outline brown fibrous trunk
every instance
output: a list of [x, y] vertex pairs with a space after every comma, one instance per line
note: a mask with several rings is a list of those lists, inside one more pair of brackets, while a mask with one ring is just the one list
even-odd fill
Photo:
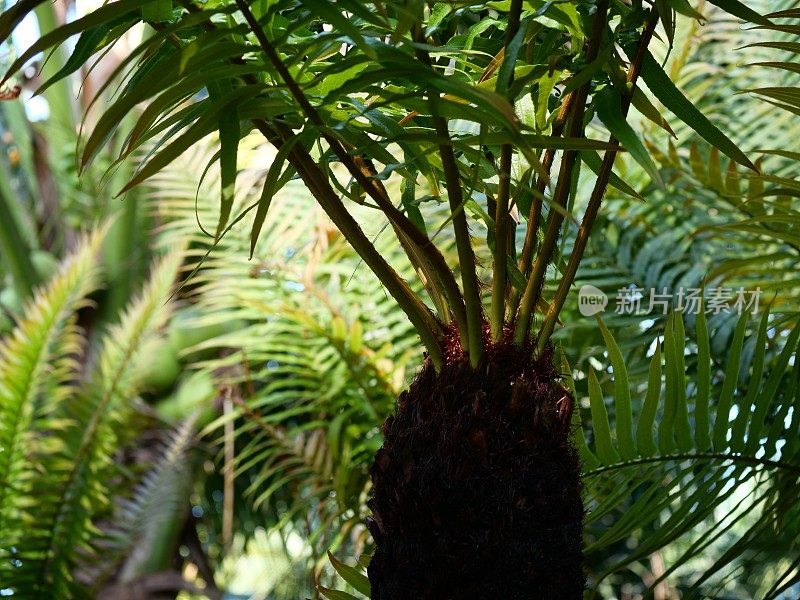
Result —
[[550, 351], [534, 361], [530, 347], [513, 345], [509, 336], [497, 344], [488, 343], [479, 367], [473, 368], [452, 336], [446, 363], [438, 372], [427, 360], [408, 390], [397, 401], [396, 413], [383, 424], [384, 442], [372, 466], [373, 496], [369, 503], [373, 515], [368, 525], [377, 547], [368, 568], [373, 600], [515, 600], [520, 599], [579, 600], [586, 583], [582, 567], [582, 525], [584, 513], [581, 494], [579, 458], [570, 438], [573, 398], [560, 384]]

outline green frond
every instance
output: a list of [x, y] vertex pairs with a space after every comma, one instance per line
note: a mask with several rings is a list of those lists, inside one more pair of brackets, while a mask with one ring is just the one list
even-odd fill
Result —
[[[214, 241], [197, 230], [197, 222], [215, 224], [218, 199], [213, 192], [221, 172], [212, 164], [199, 191], [192, 176], [208, 164], [214, 145], [199, 145], [176, 161], [175, 167], [156, 175], [148, 204], [163, 223], [160, 233], [167, 239], [176, 234], [191, 236], [190, 261], [204, 261], [185, 291], [195, 314], [188, 326], [224, 326], [228, 332], [188, 350], [190, 356], [200, 356], [212, 349], [227, 349], [217, 358], [203, 360], [198, 366], [232, 389], [233, 411], [205, 428], [210, 439], [222, 446], [223, 424], [233, 419], [236, 444], [235, 472], [237, 488], [272, 526], [291, 521], [313, 504], [318, 515], [308, 534], [321, 551], [344, 537], [364, 515], [363, 501], [368, 482], [367, 468], [380, 442], [378, 424], [406, 383], [420, 351], [418, 339], [408, 321], [382, 289], [380, 282], [363, 264], [296, 182], [291, 182], [273, 198], [253, 258], [249, 261], [251, 215], [228, 232], [206, 257]], [[239, 175], [233, 215], [258, 199], [265, 174], [263, 169], [244, 169]], [[397, 245], [378, 223], [368, 230], [381, 254], [410, 279], [414, 276]], [[267, 151], [261, 142], [241, 146], [242, 165], [260, 164]]]
[[60, 442], [46, 435], [47, 431], [60, 430], [71, 425], [58, 412], [58, 407], [74, 390], [74, 382], [81, 370], [79, 362], [83, 339], [76, 323], [76, 311], [87, 303], [87, 295], [98, 287], [97, 255], [105, 232], [104, 228], [84, 238], [76, 251], [62, 263], [59, 273], [51, 282], [37, 291], [26, 306], [14, 331], [0, 343], [0, 579], [13, 589], [21, 566], [27, 569], [28, 561], [35, 560], [36, 554], [29, 552], [25, 544], [28, 527], [39, 518], [34, 489], [40, 470], [36, 462], [36, 456], [59, 451]]
[[[145, 474], [127, 499], [122, 502], [111, 530], [105, 533], [106, 538], [102, 560], [105, 564], [116, 566], [121, 558], [125, 560], [115, 581], [125, 584], [145, 572], [152, 572], [163, 567], [156, 562], [164, 557], [158, 555], [159, 542], [164, 533], [180, 521], [179, 515], [187, 508], [187, 499], [191, 481], [191, 467], [187, 461], [194, 442], [196, 417], [192, 416], [181, 423], [177, 429], [168, 433], [167, 443], [154, 465]], [[144, 568], [155, 563], [155, 567], [149, 571]]]
[[[588, 429], [592, 442], [585, 448], [586, 470], [584, 477], [589, 498], [587, 555], [601, 557], [623, 539], [637, 539], [635, 548], [609, 560], [595, 576], [594, 590], [602, 580], [666, 547], [681, 549], [652, 587], [665, 578], [680, 573], [689, 580], [689, 592], [707, 595], [725, 576], [732, 563], [755, 558], [750, 543], [771, 535], [774, 543], [786, 548], [796, 544], [790, 530], [781, 531], [786, 514], [785, 492], [800, 480], [800, 452], [794, 422], [787, 417], [796, 408], [797, 368], [800, 328], [779, 330], [781, 351], [770, 361], [769, 377], [762, 377], [768, 313], [764, 315], [756, 343], [756, 357], [751, 375], [740, 369], [748, 319], [746, 314], [740, 318], [726, 373], [698, 369], [708, 380], [686, 384], [684, 361], [690, 359], [707, 366], [711, 361], [708, 338], [685, 349], [681, 313], [669, 317], [663, 343], [663, 366], [658, 339], [647, 384], [629, 378], [621, 355], [609, 331], [601, 325], [609, 347], [609, 360], [613, 368], [615, 409], [609, 419], [605, 394], [592, 370], [589, 374], [589, 400], [592, 418]], [[648, 394], [646, 399], [635, 401], [636, 445], [633, 449], [625, 408], [631, 389]], [[726, 550], [716, 564], [705, 564], [699, 559], [703, 549], [724, 539], [731, 540], [721, 546]], [[760, 574], [774, 584], [798, 581], [800, 574], [789, 564], [782, 571]], [[709, 335], [704, 325], [697, 328], [697, 335]], [[604, 525], [606, 517], [614, 515], [613, 525]], [[758, 598], [777, 597], [771, 592]]]
[[18, 537], [9, 543], [17, 552], [19, 562], [4, 581], [15, 594], [35, 596], [45, 591], [52, 598], [69, 598], [83, 593], [74, 582], [74, 570], [80, 558], [92, 553], [92, 539], [101, 534], [95, 524], [98, 517], [107, 513], [111, 481], [117, 472], [113, 456], [133, 433], [130, 424], [138, 387], [136, 366], [145, 341], [163, 324], [169, 313], [169, 300], [182, 254], [176, 251], [166, 256], [154, 269], [149, 283], [139, 298], [127, 308], [118, 324], [112, 326], [104, 336], [83, 384], [71, 387], [56, 396], [58, 400], [41, 432], [41, 441], [32, 451], [28, 459], [40, 465], [31, 476], [28, 493], [21, 496], [21, 500], [37, 509], [24, 521], [25, 527], [15, 530]]

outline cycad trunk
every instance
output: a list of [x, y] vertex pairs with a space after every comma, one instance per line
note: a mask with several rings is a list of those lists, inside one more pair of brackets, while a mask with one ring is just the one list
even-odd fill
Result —
[[372, 469], [374, 495], [370, 503], [374, 518], [368, 525], [377, 545], [368, 570], [373, 600], [509, 600], [526, 599], [569, 600], [581, 598], [585, 583], [581, 552], [583, 510], [577, 454], [569, 438], [573, 400], [561, 386], [550, 355], [533, 362], [530, 348], [522, 349], [508, 341], [487, 347], [479, 369], [473, 369], [454, 343], [446, 364], [438, 374], [428, 360], [408, 391], [400, 395], [395, 415], [388, 418], [383, 427], [385, 440]]

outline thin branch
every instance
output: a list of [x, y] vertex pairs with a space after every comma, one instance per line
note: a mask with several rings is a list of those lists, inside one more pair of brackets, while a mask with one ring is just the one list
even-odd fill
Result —
[[[539, 299], [547, 268], [552, 260], [563, 219], [561, 211], [550, 209], [546, 231], [523, 296], [516, 322], [515, 340], [519, 345], [528, 337], [532, 313]], [[558, 180], [552, 202], [556, 205], [564, 207], [570, 194], [574, 169], [578, 155], [578, 150], [565, 150], [562, 157]], [[586, 55], [587, 64], [594, 62], [598, 56], [607, 24], [609, 0], [601, 0], [597, 6], [591, 36], [587, 43], [588, 47]], [[571, 111], [568, 134], [569, 139], [583, 137], [584, 126], [583, 122], [591, 81], [587, 81], [575, 91], [574, 104]]]
[[277, 53], [247, 4], [246, 0], [236, 0], [236, 4], [256, 37], [262, 50], [308, 118], [318, 129], [336, 156], [348, 170], [351, 175], [387, 216], [412, 264], [424, 272], [431, 285], [439, 285], [444, 293], [457, 326], [461, 330], [466, 330], [466, 317], [463, 298], [450, 268], [439, 251], [425, 234], [417, 228], [405, 214], [395, 207], [380, 181], [372, 177], [373, 173], [370, 164], [360, 157], [352, 156], [337, 138], [332, 135], [316, 109], [310, 102]]
[[[444, 334], [441, 324], [410, 288], [378, 252], [332, 188], [327, 178], [307, 151], [296, 143], [289, 154], [289, 160], [328, 216], [387, 289], [407, 315], [418, 332], [435, 365], [440, 366], [444, 362], [441, 344]], [[244, 0], [236, 0], [238, 6], [266, 54], [309, 118], [321, 129], [321, 133], [325, 136], [324, 124], [297, 85], [280, 59]], [[279, 148], [294, 134], [289, 130], [274, 129], [265, 120], [257, 119], [252, 122], [272, 144]], [[365, 190], [377, 189], [373, 181], [360, 174], [366, 183], [361, 185]], [[335, 138], [326, 138], [332, 148], [339, 146], [347, 159], [351, 159]]]
[[[433, 124], [439, 141], [439, 150], [443, 167], [458, 256], [465, 302], [467, 326], [467, 343], [466, 347], [462, 336], [462, 348], [467, 351], [473, 368], [478, 366], [483, 350], [483, 314], [477, 275], [477, 267], [464, 211], [464, 199], [460, 176], [449, 131], [448, 122], [444, 117], [432, 115]], [[412, 35], [420, 44], [416, 50], [417, 58], [430, 68], [432, 63], [429, 55], [422, 45], [424, 40], [418, 25], [412, 29]], [[439, 97], [436, 93], [430, 99], [435, 111], [435, 103], [439, 101]]]
[[[574, 280], [605, 193], [613, 170], [618, 150], [606, 150], [594, 186], [567, 265], [546, 315], [544, 322], [537, 339], [537, 349], [540, 353], [553, 331], [560, 312], [563, 307], [569, 290]], [[626, 117], [630, 107], [640, 72], [642, 63], [658, 21], [658, 12], [652, 11], [649, 18], [646, 22], [638, 45], [636, 54], [629, 68], [627, 76], [627, 87], [622, 96], [621, 113]], [[616, 138], [612, 135], [609, 139], [609, 144], [617, 144]]]
[[[511, 144], [504, 144], [501, 148], [501, 152], [499, 168], [499, 182], [495, 216], [495, 244], [491, 306], [491, 331], [493, 339], [497, 341], [502, 336], [505, 314], [505, 305], [507, 286], [507, 261], [510, 242], [509, 229], [509, 214], [510, 182], [513, 152]], [[512, 0], [508, 16], [508, 21], [505, 40], [506, 60], [508, 60], [507, 49], [519, 30], [522, 7], [522, 0]], [[513, 71], [509, 85], [513, 79]]]

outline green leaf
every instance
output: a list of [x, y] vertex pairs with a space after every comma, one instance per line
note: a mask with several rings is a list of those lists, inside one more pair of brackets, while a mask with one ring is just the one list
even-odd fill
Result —
[[319, 586], [318, 588], [321, 593], [327, 598], [331, 600], [359, 600], [358, 598], [348, 593]]
[[597, 456], [603, 464], [612, 464], [620, 461], [620, 457], [613, 444], [607, 411], [605, 405], [603, 393], [593, 368], [589, 368], [589, 391], [590, 405], [595, 442], [596, 452]]
[[560, 79], [563, 72], [561, 69], [553, 69], [552, 71], [548, 71], [538, 79], [535, 95], [535, 104], [536, 110], [535, 115], [536, 127], [539, 132], [544, 131], [547, 126], [547, 115], [549, 107], [549, 100], [555, 86]]
[[722, 451], [728, 446], [727, 437], [729, 429], [729, 415], [738, 381], [740, 369], [740, 363], [746, 327], [748, 322], [748, 314], [744, 311], [738, 322], [728, 356], [728, 363], [716, 410], [716, 418], [713, 431], [713, 446], [715, 451]]
[[96, 51], [113, 29], [120, 27], [120, 35], [138, 21], [138, 15], [132, 11], [128, 13], [110, 21], [101, 24], [91, 29], [84, 31], [79, 38], [71, 55], [62, 68], [39, 87], [36, 94], [40, 95], [52, 85], [80, 69]]
[[[148, 0], [119, 0], [91, 11], [85, 16], [63, 25], [43, 35], [14, 61], [1, 81], [0, 86], [14, 73], [24, 66], [29, 60], [37, 54], [62, 43], [74, 35], [127, 15], [133, 10], [140, 8]], [[2, 34], [2, 29], [0, 29], [0, 37]]]
[[697, 358], [696, 395], [694, 410], [695, 430], [695, 439], [697, 448], [702, 452], [707, 451], [711, 446], [709, 419], [709, 406], [711, 381], [710, 364], [711, 360], [710, 349], [710, 343], [704, 304], [701, 302], [696, 321], [696, 337], [698, 348]]
[[762, 25], [771, 25], [771, 21], [737, 0], [709, 0], [710, 3], [743, 20]]
[[378, 57], [374, 49], [366, 40], [359, 29], [350, 18], [346, 17], [335, 4], [325, 0], [305, 0], [304, 5], [323, 20], [333, 25], [336, 31], [340, 31], [352, 39], [355, 44], [371, 58], [377, 60]]
[[653, 456], [659, 451], [654, 439], [654, 425], [660, 397], [662, 381], [661, 352], [661, 345], [656, 339], [656, 346], [649, 368], [647, 392], [637, 426], [637, 440], [638, 448], [642, 456]]
[[[280, 174], [288, 156], [294, 146], [300, 138], [300, 136], [295, 136], [288, 141], [280, 148], [268, 170], [252, 226], [250, 240], [250, 259], [252, 259], [259, 235], [264, 223], [273, 198], [279, 189]], [[294, 172], [293, 168], [289, 167], [288, 172]]]
[[[757, 172], [755, 166], [739, 148], [684, 96], [650, 53], [646, 51], [642, 64], [641, 77], [655, 97], [700, 136], [735, 161]], [[636, 47], [628, 45], [624, 48], [629, 57], [634, 56]]]
[[636, 458], [637, 453], [633, 435], [632, 412], [630, 390], [624, 358], [614, 338], [598, 314], [595, 317], [606, 345], [610, 361], [613, 369], [615, 393], [615, 416], [618, 446], [620, 455], [624, 461]]
[[[761, 437], [766, 419], [777, 393], [779, 387], [784, 377], [789, 361], [793, 354], [797, 361], [798, 341], [800, 337], [800, 328], [795, 327], [790, 334], [778, 358], [769, 370], [769, 376], [762, 389], [759, 384], [759, 391], [754, 400], [752, 412], [746, 411], [750, 421], [747, 431], [746, 453], [755, 453], [761, 445]], [[750, 385], [758, 385], [760, 381], [755, 382], [751, 379]]]
[[597, 103], [597, 113], [599, 118], [630, 153], [633, 158], [645, 169], [655, 183], [661, 188], [665, 188], [658, 169], [644, 146], [621, 112], [621, 95], [614, 89], [608, 86], [599, 96]]
[[507, 93], [515, 67], [527, 33], [527, 21], [524, 21], [506, 49], [503, 61], [499, 70], [495, 88], [495, 92], [501, 95], [505, 95]]
[[741, 48], [760, 47], [783, 50], [795, 54], [800, 54], [800, 43], [792, 42], [756, 42], [744, 46]]
[[632, 104], [641, 114], [660, 127], [669, 133], [673, 138], [677, 139], [676, 135], [665, 118], [660, 113], [656, 107], [651, 102], [645, 93], [638, 87], [634, 89], [632, 97]]
[[679, 382], [675, 367], [675, 343], [674, 322], [675, 316], [672, 312], [668, 317], [665, 327], [664, 336], [665, 384], [664, 410], [658, 426], [658, 444], [660, 453], [664, 455], [672, 453], [675, 449], [675, 441], [674, 436], [676, 407], [677, 403], [677, 386], [683, 384], [683, 379]]
[[[621, 192], [641, 201], [645, 200], [643, 196], [630, 186], [615, 173], [612, 171], [609, 180], [609, 185]], [[595, 151], [581, 151], [579, 155], [581, 159], [590, 169], [593, 173], [598, 174], [601, 167], [602, 161]]]
[[675, 11], [688, 17], [703, 21], [706, 20], [704, 16], [693, 8], [689, 3], [688, 0], [667, 0], [667, 2]]
[[330, 551], [327, 553], [329, 559], [337, 573], [350, 585], [359, 592], [368, 597], [371, 595], [371, 586], [368, 578], [358, 570], [336, 559]]
[[744, 449], [746, 429], [751, 409], [760, 390], [760, 386], [763, 376], [770, 311], [766, 309], [762, 315], [755, 342], [751, 371], [748, 381], [748, 391], [744, 398], [738, 402], [738, 413], [732, 426], [731, 451], [740, 452]]
[[561, 92], [562, 96], [590, 82], [596, 73], [600, 72], [604, 67], [611, 55], [612, 46], [608, 46], [603, 49], [595, 60], [591, 63], [587, 65], [566, 82], [566, 84]]
[[172, 0], [154, 0], [144, 5], [141, 10], [142, 17], [145, 21], [156, 22], [169, 21], [172, 17]]
[[[20, 0], [4, 10], [0, 15], [0, 43], [5, 42], [19, 23], [39, 5], [45, 0]], [[3, 82], [8, 78], [6, 77]]]
[[678, 311], [673, 321], [674, 333], [674, 358], [673, 363], [675, 371], [676, 388], [675, 429], [678, 451], [689, 452], [693, 447], [691, 425], [689, 419], [686, 392], [685, 343], [685, 332], [682, 311]]
[[429, 17], [426, 24], [425, 37], [432, 35], [438, 28], [438, 27], [453, 10], [450, 4], [446, 2], [436, 2], [433, 6]]
[[219, 116], [237, 103], [242, 102], [257, 95], [261, 91], [256, 86], [245, 86], [235, 90], [217, 102], [210, 104], [208, 109], [189, 130], [167, 146], [146, 163], [140, 169], [123, 188], [118, 194], [122, 194], [155, 174], [169, 164], [200, 139], [214, 130]]
[[[225, 228], [229, 220], [235, 196], [235, 186], [237, 174], [237, 161], [239, 140], [241, 135], [239, 115], [236, 104], [232, 104], [230, 110], [223, 111], [219, 117], [218, 124], [220, 147], [220, 176], [221, 180], [220, 215], [215, 236], [218, 240], [221, 233]], [[230, 94], [234, 88], [234, 82], [230, 80], [222, 80], [209, 83], [207, 87], [211, 101], [215, 103], [224, 100], [225, 95]]]
[[572, 420], [573, 432], [571, 438], [579, 453], [584, 470], [591, 470], [600, 466], [600, 462], [588, 447], [584, 433], [580, 407], [577, 403], [578, 398], [572, 374], [572, 370], [564, 352], [563, 347], [560, 347], [561, 367], [561, 372], [564, 373], [564, 381], [569, 392], [576, 403], [573, 411]]

